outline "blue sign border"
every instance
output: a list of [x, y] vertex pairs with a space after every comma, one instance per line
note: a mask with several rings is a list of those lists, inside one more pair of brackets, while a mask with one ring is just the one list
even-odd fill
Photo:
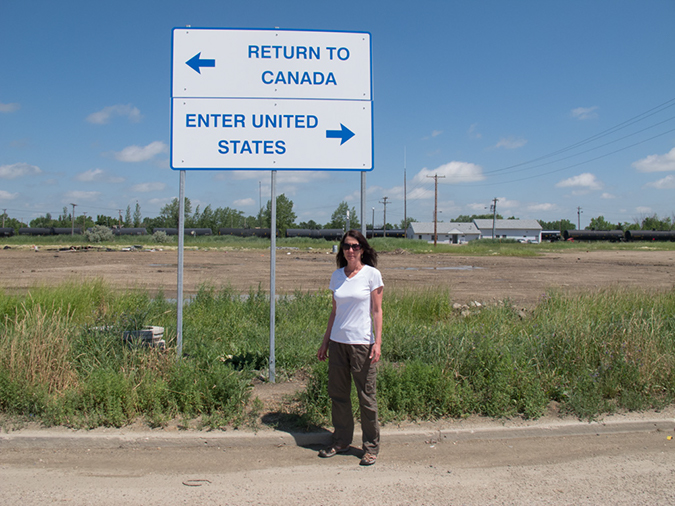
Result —
[[[206, 27], [196, 27], [186, 26], [172, 28], [171, 55], [171, 68], [170, 91], [171, 110], [170, 147], [169, 165], [172, 170], [181, 171], [181, 170], [196, 171], [229, 171], [233, 170], [254, 171], [276, 170], [279, 171], [318, 171], [341, 172], [371, 172], [374, 168], [375, 156], [374, 147], [375, 143], [374, 128], [374, 111], [375, 107], [373, 98], [372, 59], [372, 33], [363, 31], [331, 30], [301, 29], [251, 28], [228, 28]], [[371, 161], [370, 168], [365, 169], [345, 168], [239, 168], [232, 167], [216, 168], [173, 168], [173, 99], [178, 97], [173, 97], [174, 61], [174, 44], [175, 38], [174, 33], [178, 30], [197, 30], [202, 31], [206, 30], [221, 31], [250, 31], [291, 32], [336, 33], [365, 34], [369, 35], [370, 65], [370, 79], [371, 127]]]

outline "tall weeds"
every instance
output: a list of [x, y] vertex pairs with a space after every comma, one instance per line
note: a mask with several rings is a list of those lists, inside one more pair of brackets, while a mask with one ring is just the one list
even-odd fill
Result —
[[69, 360], [70, 350], [70, 338], [73, 328], [69, 315], [61, 307], [50, 311], [38, 305], [29, 309], [22, 305], [11, 324], [6, 323], [0, 337], [0, 368], [10, 377], [16, 381], [30, 387], [42, 386], [50, 393], [57, 393], [78, 386], [77, 376]]
[[[387, 291], [384, 301], [383, 356], [379, 365], [378, 396], [382, 420], [429, 419], [480, 414], [495, 417], [518, 416], [539, 418], [553, 400], [565, 411], [587, 419], [620, 409], [633, 410], [657, 408], [673, 401], [675, 394], [675, 293], [617, 289], [571, 295], [555, 292], [548, 294], [526, 318], [507, 303], [476, 310], [468, 317], [453, 309], [449, 291]], [[269, 365], [269, 297], [261, 289], [242, 295], [229, 288], [202, 287], [184, 312], [183, 359], [175, 357], [176, 305], [140, 291], [116, 292], [100, 281], [36, 289], [23, 299], [0, 295], [0, 410], [6, 414], [35, 417], [44, 423], [88, 427], [103, 425], [122, 426], [142, 416], [151, 426], [160, 426], [172, 418], [199, 419], [209, 428], [246, 423], [252, 378], [266, 376]], [[310, 377], [297, 412], [308, 426], [327, 423], [331, 404], [326, 394], [327, 368], [315, 358], [331, 308], [330, 291], [309, 294], [297, 292], [280, 298], [276, 311], [276, 375], [279, 382], [302, 370]], [[146, 325], [164, 326], [167, 351], [130, 347], [122, 342], [122, 332]]]

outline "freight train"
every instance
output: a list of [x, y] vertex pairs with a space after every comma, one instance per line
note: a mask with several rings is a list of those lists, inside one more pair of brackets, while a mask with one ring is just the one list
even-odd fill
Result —
[[[553, 242], [558, 240], [626, 242], [637, 241], [675, 241], [675, 231], [621, 230], [602, 231], [588, 230], [566, 230], [561, 233], [557, 231], [542, 231], [542, 241], [549, 241]], [[343, 229], [294, 229], [288, 228], [285, 233], [285, 238], [307, 238], [324, 239], [328, 241], [339, 241], [344, 233]], [[271, 238], [271, 228], [220, 228], [216, 235], [225, 236]], [[35, 228], [19, 228], [19, 235], [40, 236], [82, 234], [81, 228], [61, 228], [57, 227]], [[119, 236], [140, 235], [146, 235], [150, 233], [146, 228], [112, 228], [112, 233]], [[185, 228], [184, 232], [186, 236], [209, 236], [214, 235], [213, 229], [208, 228]], [[406, 233], [405, 229], [386, 230], [386, 237], [399, 238], [406, 238]], [[366, 238], [385, 237], [385, 230], [366, 230]], [[173, 236], [178, 234], [178, 228], [153, 228], [152, 232], [162, 231], [168, 235]], [[0, 237], [9, 237], [14, 235], [14, 228], [0, 228]], [[277, 231], [277, 237], [281, 236]]]

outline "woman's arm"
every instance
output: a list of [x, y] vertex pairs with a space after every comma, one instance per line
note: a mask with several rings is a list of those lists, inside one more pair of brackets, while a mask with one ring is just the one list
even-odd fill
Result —
[[383, 287], [379, 287], [371, 292], [371, 312], [373, 324], [374, 338], [375, 341], [372, 347], [370, 357], [372, 363], [377, 363], [380, 359], [381, 354], [382, 332], [382, 324], [383, 316], [382, 309]]
[[336, 305], [335, 300], [333, 295], [332, 302], [332, 309], [328, 320], [327, 329], [324, 335], [322, 343], [317, 353], [317, 357], [320, 361], [324, 361], [327, 357], [328, 353], [328, 349], [331, 333], [332, 327], [335, 319], [336, 309]]

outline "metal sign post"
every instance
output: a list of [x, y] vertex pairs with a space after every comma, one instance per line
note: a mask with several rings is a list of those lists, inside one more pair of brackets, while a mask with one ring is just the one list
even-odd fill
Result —
[[275, 383], [275, 309], [276, 296], [275, 279], [276, 253], [276, 234], [277, 230], [276, 223], [276, 170], [271, 171], [271, 199], [270, 203], [271, 209], [271, 227], [270, 266], [270, 343], [269, 366], [269, 382]]
[[178, 229], [178, 257], [177, 270], [178, 274], [177, 302], [177, 358], [180, 360], [182, 356], [183, 320], [183, 304], [184, 306], [183, 293], [184, 251], [184, 238], [185, 196], [185, 189], [186, 171], [180, 170], [179, 193], [179, 206]]

